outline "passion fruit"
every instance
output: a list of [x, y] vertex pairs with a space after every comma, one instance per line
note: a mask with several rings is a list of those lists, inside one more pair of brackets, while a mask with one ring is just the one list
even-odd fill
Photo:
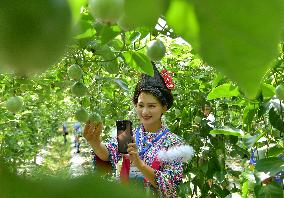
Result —
[[122, 15], [124, 11], [124, 0], [89, 0], [89, 10], [92, 16], [99, 21], [107, 23], [115, 23]]
[[90, 122], [92, 122], [96, 124], [100, 123], [102, 120], [101, 116], [99, 115], [101, 114], [96, 113], [92, 113], [89, 117]]
[[75, 116], [76, 119], [80, 122], [87, 122], [87, 121], [89, 118], [89, 116], [85, 108], [80, 108], [80, 109], [76, 111]]
[[74, 64], [70, 66], [67, 71], [69, 77], [74, 80], [78, 81], [82, 78], [83, 74], [83, 72], [80, 66], [76, 64]]
[[21, 97], [17, 96], [15, 96], [8, 98], [8, 99], [5, 104], [6, 107], [8, 111], [9, 111], [13, 113], [15, 113], [21, 110], [23, 106], [23, 101]]
[[201, 117], [197, 116], [195, 116], [194, 121], [194, 123], [199, 124], [200, 124], [202, 120]]
[[71, 88], [71, 92], [76, 96], [78, 97], [82, 97], [86, 95], [88, 90], [87, 88], [83, 83], [79, 82], [75, 82]]
[[157, 39], [158, 40], [153, 40], [148, 43], [146, 49], [146, 53], [149, 58], [153, 61], [158, 61], [162, 59], [165, 55], [166, 51], [166, 48], [162, 41], [161, 41]]

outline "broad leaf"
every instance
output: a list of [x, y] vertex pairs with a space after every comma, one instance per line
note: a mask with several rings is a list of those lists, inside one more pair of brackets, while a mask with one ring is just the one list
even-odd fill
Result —
[[244, 144], [248, 149], [254, 146], [254, 144], [265, 134], [257, 134], [253, 136], [248, 135], [248, 137], [244, 137], [243, 140]]
[[201, 55], [208, 64], [212, 66], [237, 83], [248, 98], [253, 98], [257, 95], [263, 77], [272, 65], [270, 65], [271, 61], [278, 56], [278, 47], [284, 23], [284, 1], [280, 0], [271, 1], [245, 0], [235, 0], [227, 1], [219, 0], [215, 1], [207, 0], [196, 1], [196, 11], [200, 29], [200, 51]]
[[126, 83], [123, 81], [119, 79], [113, 79], [113, 81], [117, 83], [120, 87], [126, 91], [129, 91], [129, 89]]
[[178, 33], [186, 40], [196, 49], [200, 48], [199, 47], [199, 25], [197, 21], [194, 9], [194, 6], [186, 0], [174, 0], [176, 1], [171, 1], [171, 3], [166, 15], [167, 21], [173, 28], [177, 33]]
[[217, 87], [220, 82], [224, 77], [221, 73], [218, 72], [213, 80], [212, 84], [212, 88], [213, 88]]
[[256, 198], [279, 198], [283, 197], [283, 193], [282, 186], [281, 186], [274, 182], [271, 183], [265, 186], [260, 187], [256, 194]]
[[277, 174], [279, 172], [284, 170], [284, 160], [281, 159], [277, 157], [272, 157], [263, 159], [257, 161], [255, 168], [256, 171], [261, 172], [267, 173], [271, 176], [273, 176]]
[[268, 152], [268, 156], [271, 157], [275, 157], [284, 153], [284, 147], [277, 146], [273, 146], [275, 147], [269, 148]]
[[269, 84], [263, 83], [261, 89], [262, 87], [262, 94], [264, 99], [268, 99], [274, 96], [275, 94], [275, 87]]
[[110, 182], [106, 180], [101, 178], [98, 174], [94, 176], [84, 176], [71, 180], [58, 179], [50, 178], [43, 178], [39, 181], [34, 181], [22, 178], [18, 176], [10, 174], [4, 171], [0, 164], [0, 180], [1, 184], [0, 193], [1, 197], [23, 197], [36, 198], [40, 197], [44, 198], [55, 197], [67, 197], [72, 198], [81, 197], [84, 192], [84, 197], [89, 198], [94, 197], [94, 193], [98, 197], [106, 196], [111, 197], [115, 194], [115, 197], [126, 197], [133, 193], [137, 193], [134, 197], [147, 197], [140, 188], [130, 188], [122, 185], [115, 182]]
[[249, 106], [246, 106], [244, 110], [243, 121], [244, 124], [249, 125], [251, 124], [255, 115], [257, 111], [257, 107], [256, 107], [252, 105], [247, 105]]
[[129, 65], [135, 69], [136, 69], [141, 72], [148, 74], [148, 75], [153, 76], [154, 74], [154, 72], [153, 67], [150, 60], [145, 54], [138, 52], [127, 52], [122, 55], [125, 57], [126, 61]]
[[102, 64], [103, 67], [108, 73], [113, 74], [117, 74], [119, 71], [118, 63], [117, 59], [115, 59], [110, 61], [104, 62]]
[[81, 7], [85, 5], [87, 1], [88, 0], [68, 0], [71, 10], [72, 14], [73, 23], [76, 24], [80, 18], [81, 14], [80, 16], [81, 11]]
[[75, 34], [74, 38], [77, 39], [79, 39], [91, 37], [95, 35], [96, 31], [93, 27], [92, 22], [93, 24], [93, 19], [90, 15], [86, 14], [82, 15], [81, 16], [76, 24], [76, 29], [74, 33]]
[[107, 26], [103, 26], [102, 30], [100, 32], [101, 40], [102, 44], [106, 44], [107, 43], [111, 40], [115, 38], [120, 32], [121, 31], [117, 31], [119, 30], [114, 28], [114, 27]]
[[133, 32], [130, 37], [129, 39], [131, 43], [133, 43], [137, 41], [141, 36], [141, 33], [139, 32]]
[[247, 197], [249, 190], [249, 181], [247, 180], [243, 183], [242, 188], [242, 196], [239, 197], [246, 198], [247, 198]]
[[210, 134], [220, 134], [227, 135], [231, 135], [239, 137], [243, 137], [244, 136], [244, 132], [240, 129], [235, 129], [227, 127], [225, 128], [219, 129], [215, 129], [210, 131]]
[[223, 98], [235, 96], [238, 96], [239, 94], [238, 88], [234, 86], [231, 84], [224, 84], [222, 85], [221, 85], [217, 87], [212, 89], [212, 91], [208, 94], [207, 99], [208, 100], [210, 100], [218, 98]]
[[274, 107], [270, 109], [269, 114], [269, 121], [273, 127], [277, 129], [282, 132], [284, 131], [284, 123], [279, 114]]
[[127, 30], [142, 26], [146, 26], [152, 28], [156, 25], [158, 19], [164, 10], [166, 5], [165, 6], [165, 1], [161, 0], [151, 1], [153, 0], [125, 0], [125, 8], [124, 6], [125, 11], [123, 16], [119, 22], [118, 23], [123, 29]]

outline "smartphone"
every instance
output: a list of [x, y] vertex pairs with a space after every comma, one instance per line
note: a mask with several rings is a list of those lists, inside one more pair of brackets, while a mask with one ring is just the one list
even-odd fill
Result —
[[118, 150], [119, 152], [123, 154], [127, 154], [128, 152], [127, 153], [128, 144], [132, 142], [133, 142], [132, 139], [133, 135], [132, 128], [132, 122], [129, 120], [117, 120], [116, 122], [117, 132]]

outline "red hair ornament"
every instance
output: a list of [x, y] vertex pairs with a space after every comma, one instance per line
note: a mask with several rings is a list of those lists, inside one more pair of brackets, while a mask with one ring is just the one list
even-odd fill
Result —
[[175, 85], [174, 86], [173, 80], [169, 72], [165, 69], [164, 68], [161, 72], [161, 76], [162, 76], [166, 85], [168, 89], [174, 89]]

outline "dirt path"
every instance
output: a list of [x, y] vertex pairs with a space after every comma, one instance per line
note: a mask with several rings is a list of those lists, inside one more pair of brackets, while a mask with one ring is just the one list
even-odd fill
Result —
[[83, 138], [81, 138], [80, 151], [80, 153], [75, 152], [78, 150], [74, 147], [73, 137], [71, 137], [71, 141], [67, 141], [70, 142], [71, 142], [71, 149], [70, 156], [71, 154], [69, 173], [71, 178], [77, 177], [80, 176], [87, 174], [93, 171], [92, 157], [90, 153], [90, 148], [86, 142]]

